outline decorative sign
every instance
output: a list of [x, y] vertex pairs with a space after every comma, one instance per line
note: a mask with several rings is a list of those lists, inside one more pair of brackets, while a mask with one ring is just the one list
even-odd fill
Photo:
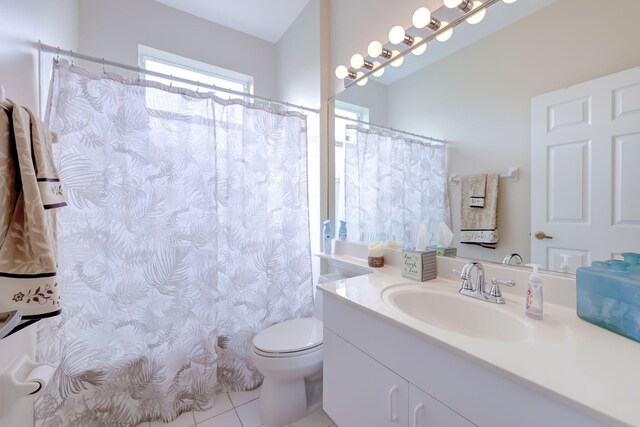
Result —
[[436, 278], [436, 251], [418, 251], [402, 250], [402, 259], [403, 277], [418, 281], [426, 281]]

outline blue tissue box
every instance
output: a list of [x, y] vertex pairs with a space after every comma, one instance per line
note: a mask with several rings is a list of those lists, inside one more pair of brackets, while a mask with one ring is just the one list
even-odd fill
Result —
[[577, 293], [577, 315], [582, 319], [596, 325], [634, 340], [640, 342], [640, 275], [634, 274], [637, 269], [633, 269], [631, 273], [616, 272], [599, 268], [590, 267], [586, 268], [578, 268], [576, 273]]

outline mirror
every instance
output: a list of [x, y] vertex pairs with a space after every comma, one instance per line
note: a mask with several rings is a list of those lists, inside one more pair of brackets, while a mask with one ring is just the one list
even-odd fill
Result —
[[[521, 0], [513, 4], [497, 3], [489, 8], [485, 20], [477, 25], [462, 24], [456, 28], [452, 39], [470, 37], [470, 42], [463, 46], [459, 42], [451, 52], [446, 51], [446, 43], [429, 42], [426, 54], [421, 56], [407, 55], [400, 68], [387, 67], [382, 78], [369, 78], [365, 86], [354, 85], [340, 92], [335, 98], [336, 114], [416, 134], [446, 140], [447, 177], [494, 173], [500, 173], [497, 216], [499, 239], [495, 249], [460, 243], [461, 186], [447, 181], [454, 244], [460, 257], [500, 262], [510, 253], [519, 253], [527, 264], [533, 260], [556, 271], [562, 262], [561, 253], [570, 253], [571, 270], [597, 259], [595, 250], [601, 241], [594, 239], [589, 248], [575, 247], [571, 239], [539, 240], [534, 236], [539, 231], [553, 234], [547, 229], [531, 230], [532, 212], [542, 207], [531, 202], [532, 178], [535, 186], [545, 181], [541, 171], [531, 169], [532, 98], [640, 65], [640, 28], [635, 20], [640, 14], [640, 3], [632, 0], [615, 0], [604, 2], [577, 0], [538, 1]], [[336, 119], [336, 221], [344, 214], [344, 195], [339, 190], [343, 179], [345, 120]], [[519, 176], [517, 182], [506, 178], [511, 168], [518, 168]], [[390, 29], [394, 22], [367, 23]], [[627, 247], [627, 251], [640, 252], [640, 247]], [[640, 216], [630, 221], [638, 228]], [[536, 245], [547, 245], [536, 255]], [[610, 249], [611, 256], [618, 255], [614, 247]], [[562, 231], [563, 221], [554, 230]], [[432, 13], [437, 17], [442, 10], [438, 9]], [[604, 203], [611, 203], [611, 196]]]

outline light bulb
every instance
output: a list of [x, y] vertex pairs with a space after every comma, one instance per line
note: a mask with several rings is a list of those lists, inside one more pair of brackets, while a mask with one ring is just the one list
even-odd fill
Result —
[[427, 26], [431, 21], [431, 13], [429, 9], [425, 7], [421, 7], [414, 12], [412, 20], [413, 26], [417, 28], [423, 28]]
[[444, 0], [444, 5], [449, 8], [455, 8], [459, 6], [462, 2], [464, 0]]
[[504, 3], [510, 4], [515, 2], [518, 0], [503, 0]]
[[[390, 65], [394, 67], [399, 67], [403, 64], [404, 58], [405, 57], [400, 57], [392, 61]], [[392, 58], [394, 58], [400, 54], [401, 53], [397, 50], [393, 50], [392, 53]]]
[[[486, 9], [483, 9], [472, 16], [466, 20], [469, 24], [476, 24], [480, 22], [485, 18], [486, 14]], [[482, 2], [477, 0], [473, 2], [473, 6], [472, 10], [477, 8], [482, 5]]]
[[340, 65], [336, 68], [335, 73], [336, 77], [339, 79], [345, 79], [349, 74], [348, 68], [347, 67], [343, 65]]
[[[453, 33], [453, 28], [450, 28], [442, 33], [435, 38], [440, 42], [444, 42], [450, 39]], [[439, 28], [444, 28], [448, 26], [449, 22], [445, 21], [441, 21], [441, 27]]]
[[[412, 53], [413, 54], [417, 56], [421, 55], [426, 51], [427, 47], [427, 43], [424, 44], [417, 48], [415, 48], [411, 51]], [[420, 38], [422, 37], [416, 36], [414, 38], [414, 45], [416, 45], [424, 39]]]
[[368, 52], [369, 56], [374, 57], [378, 57], [382, 54], [383, 50], [383, 48], [382, 44], [378, 41], [373, 41], [369, 44], [368, 48]]
[[389, 32], [389, 41], [394, 44], [398, 44], [402, 43], [405, 37], [405, 31], [403, 27], [399, 25], [395, 25]]
[[365, 64], [363, 56], [360, 54], [355, 54], [351, 57], [350, 64], [351, 66], [356, 69], [363, 68], [361, 67]]
[[[373, 73], [373, 76], [377, 77], [381, 77], [384, 73], [385, 70], [383, 66], [382, 68], [381, 68]], [[374, 62], [373, 65], [373, 69], [374, 69], [380, 66], [381, 64], [378, 62]]]
[[[357, 82], [357, 85], [361, 86], [365, 86], [367, 84], [368, 80], [366, 77], [361, 80]], [[357, 75], [356, 79], [358, 79], [363, 76], [364, 76], [364, 73], [362, 72], [358, 72]]]

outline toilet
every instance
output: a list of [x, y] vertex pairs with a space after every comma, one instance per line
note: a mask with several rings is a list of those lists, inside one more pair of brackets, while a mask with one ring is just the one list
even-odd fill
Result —
[[316, 318], [304, 318], [285, 321], [271, 326], [256, 335], [253, 340], [253, 351], [252, 358], [256, 367], [264, 376], [259, 403], [259, 410], [263, 423], [269, 427], [278, 427], [289, 424], [322, 407], [323, 323]]

